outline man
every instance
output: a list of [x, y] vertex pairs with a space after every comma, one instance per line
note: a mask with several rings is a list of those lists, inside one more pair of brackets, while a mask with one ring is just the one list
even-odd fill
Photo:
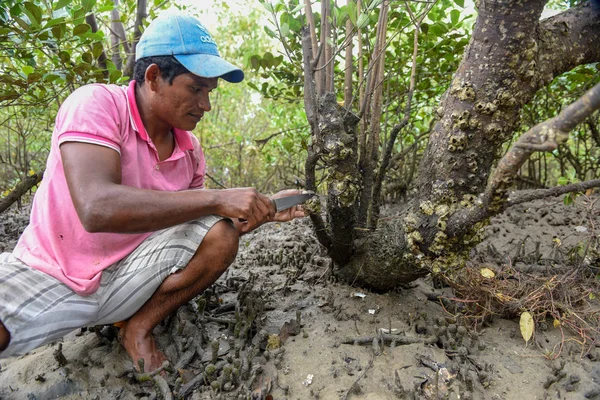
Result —
[[[270, 199], [252, 188], [217, 190], [203, 189], [205, 161], [198, 141], [190, 132], [211, 108], [209, 93], [216, 88], [219, 77], [233, 83], [243, 81], [243, 72], [220, 57], [215, 42], [201, 23], [194, 18], [178, 14], [171, 14], [153, 21], [138, 43], [134, 79], [128, 87], [94, 84], [77, 89], [62, 105], [57, 116], [45, 176], [34, 198], [30, 222], [12, 254], [4, 253], [0, 259], [0, 357], [23, 354], [79, 327], [124, 321], [120, 331], [121, 343], [136, 364], [143, 358], [146, 371], [158, 368], [166, 358], [157, 348], [151, 332], [162, 319], [210, 286], [233, 261], [237, 253], [239, 236], [269, 221], [287, 221], [304, 215], [299, 206], [276, 214]], [[289, 195], [297, 191], [283, 191], [273, 197]]]

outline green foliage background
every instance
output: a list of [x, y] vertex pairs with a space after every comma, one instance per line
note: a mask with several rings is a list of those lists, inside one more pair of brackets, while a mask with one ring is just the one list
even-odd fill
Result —
[[[266, 193], [301, 184], [309, 132], [303, 109], [300, 30], [305, 22], [302, 10], [303, 2], [296, 0], [261, 0], [238, 9], [221, 2], [217, 9], [218, 26], [212, 30], [223, 56], [246, 70], [246, 81], [235, 86], [222, 81], [212, 100], [213, 109], [198, 126], [195, 133], [201, 140], [207, 157], [210, 187], [255, 186]], [[0, 6], [0, 164], [1, 188], [4, 192], [29, 173], [43, 168], [47, 154], [55, 115], [62, 101], [77, 87], [92, 82], [124, 84], [129, 80], [110, 60], [114, 51], [126, 58], [123, 48], [112, 46], [110, 40], [111, 11], [115, 6], [113, 0], [4, 0]], [[411, 167], [419, 161], [436, 115], [436, 110], [468, 43], [474, 19], [461, 0], [439, 0], [421, 26], [415, 94], [408, 124], [396, 144], [396, 154], [411, 151], [392, 165], [387, 182], [390, 187], [399, 182], [409, 188], [413, 178]], [[597, 178], [600, 167], [600, 140], [597, 136], [598, 115], [574, 131], [568, 145], [551, 154], [535, 155], [523, 169], [522, 176], [532, 185], [545, 185]], [[390, 129], [402, 119], [409, 84], [414, 27], [403, 4], [392, 5], [387, 36], [385, 93], [381, 148], [385, 146]], [[556, 79], [524, 110], [522, 131], [554, 115], [600, 79], [597, 65], [580, 67]], [[373, 46], [380, 0], [364, 1], [363, 11], [359, 13], [354, 3], [334, 7], [333, 20], [336, 31], [336, 44], [340, 47], [345, 37], [344, 25], [347, 18], [361, 27], [366, 50]], [[117, 9], [130, 40], [136, 9], [135, 0], [121, 0]], [[184, 8], [169, 1], [154, 0], [149, 2], [146, 23], [169, 7]], [[343, 94], [343, 67], [336, 66], [336, 93]], [[93, 12], [99, 30], [93, 33], [85, 18]], [[550, 8], [561, 10], [570, 6], [567, 1], [551, 1]], [[423, 3], [409, 3], [412, 13], [418, 14], [424, 7]], [[355, 94], [364, 83], [358, 75], [354, 81]], [[106, 68], [101, 67], [99, 60], [103, 52], [107, 55]], [[354, 100], [353, 112], [360, 107]], [[316, 12], [317, 29], [321, 20]]]

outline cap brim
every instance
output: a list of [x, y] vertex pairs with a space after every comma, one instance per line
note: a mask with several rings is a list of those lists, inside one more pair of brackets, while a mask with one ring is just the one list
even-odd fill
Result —
[[240, 83], [244, 78], [244, 74], [242, 70], [228, 62], [217, 56], [206, 54], [185, 54], [173, 56], [187, 69], [192, 73], [201, 77], [210, 78], [221, 78], [232, 83]]

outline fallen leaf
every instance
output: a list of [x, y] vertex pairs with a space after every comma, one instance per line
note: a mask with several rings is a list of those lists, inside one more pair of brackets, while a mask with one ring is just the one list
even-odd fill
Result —
[[290, 336], [294, 336], [298, 335], [301, 331], [301, 327], [298, 323], [296, 319], [293, 319], [288, 322], [285, 322], [282, 327], [279, 334], [281, 342], [285, 342], [286, 339]]
[[527, 343], [530, 340], [533, 334], [534, 330], [534, 323], [533, 318], [529, 312], [522, 312], [520, 319], [520, 329], [522, 336]]
[[514, 300], [511, 296], [505, 295], [499, 292], [495, 294], [498, 299], [502, 302], [508, 302]]
[[480, 274], [484, 277], [490, 279], [494, 278], [495, 276], [495, 272], [488, 268], [481, 268], [480, 270]]

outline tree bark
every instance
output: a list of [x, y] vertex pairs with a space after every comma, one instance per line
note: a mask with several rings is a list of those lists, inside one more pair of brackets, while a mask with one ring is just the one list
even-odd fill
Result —
[[[103, 74], [105, 78], [108, 78], [109, 76], [106, 63], [107, 58], [106, 53], [103, 49], [100, 55], [97, 59], [99, 68], [103, 69]], [[91, 13], [85, 17], [86, 23], [90, 26], [93, 33], [96, 33], [98, 30], [97, 22], [96, 21], [95, 14]]]
[[134, 26], [134, 31], [132, 43], [131, 50], [128, 55], [126, 65], [123, 71], [123, 75], [128, 76], [133, 76], [133, 72], [135, 63], [136, 47], [142, 34], [142, 30], [143, 22], [147, 16], [147, 4], [146, 0], [137, 0], [137, 5], [136, 18]]
[[[419, 169], [417, 185], [419, 192], [407, 209], [395, 218], [380, 220], [376, 230], [355, 242], [354, 256], [347, 264], [339, 266], [339, 273], [343, 279], [378, 290], [387, 290], [430, 272], [445, 272], [451, 274], [462, 267], [470, 249], [481, 240], [481, 232], [490, 214], [466, 221], [455, 221], [453, 216], [475, 209], [478, 196], [485, 190], [494, 161], [500, 157], [503, 147], [518, 127], [522, 107], [532, 99], [536, 92], [557, 76], [579, 65], [600, 61], [600, 15], [592, 13], [589, 5], [575, 7], [544, 21], [539, 19], [546, 0], [516, 1], [483, 0], [478, 3], [479, 11], [471, 41], [437, 112], [439, 120], [433, 130]], [[460, 227], [452, 232], [448, 229], [451, 221]]]

